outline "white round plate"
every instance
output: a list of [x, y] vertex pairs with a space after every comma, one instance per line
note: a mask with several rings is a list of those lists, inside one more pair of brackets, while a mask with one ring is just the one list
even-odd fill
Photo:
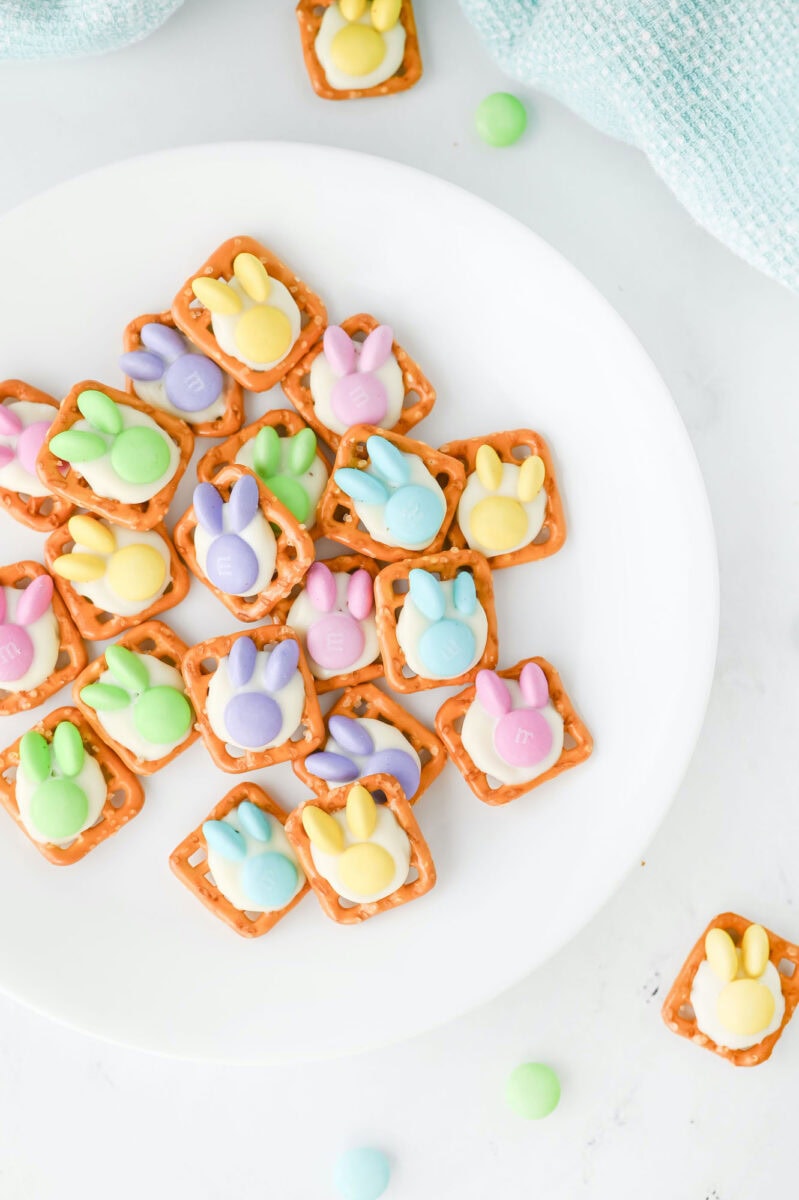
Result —
[[[0, 221], [0, 377], [20, 377], [59, 397], [78, 379], [97, 378], [121, 387], [117, 363], [122, 329], [134, 315], [167, 307], [182, 282], [224, 238], [246, 232], [268, 244], [325, 298], [332, 321], [366, 310], [389, 322], [438, 389], [437, 407], [417, 431], [428, 443], [528, 426], [544, 433], [554, 451], [570, 527], [565, 549], [549, 560], [495, 573], [502, 666], [536, 653], [553, 661], [596, 742], [590, 761], [503, 809], [482, 806], [450, 764], [415, 809], [439, 870], [433, 893], [356, 928], [335, 926], [310, 897], [264, 939], [243, 940], [210, 915], [170, 873], [168, 854], [236, 781], [215, 769], [201, 742], [146, 782], [146, 808], [130, 825], [71, 869], [51, 867], [0, 811], [0, 987], [44, 1013], [108, 1039], [178, 1055], [252, 1062], [343, 1054], [420, 1033], [492, 997], [536, 968], [589, 920], [641, 854], [678, 786], [701, 726], [715, 657], [718, 611], [716, 556], [708, 505], [692, 447], [666, 388], [624, 323], [575, 270], [529, 230], [475, 197], [410, 168], [356, 154], [304, 145], [239, 144], [186, 149], [123, 163], [58, 186]], [[229, 631], [237, 624], [196, 580], [187, 601], [163, 617], [189, 643]], [[41, 555], [43, 537], [3, 519], [2, 562]], [[288, 807], [308, 794], [288, 767], [278, 767], [254, 777]], [[2, 719], [2, 746], [70, 695], [67, 690], [34, 715]], [[408, 704], [429, 721], [451, 690], [442, 688]], [[248, 420], [285, 402], [279, 387], [249, 401]], [[190, 503], [191, 477], [186, 475], [170, 515], [172, 521]]]

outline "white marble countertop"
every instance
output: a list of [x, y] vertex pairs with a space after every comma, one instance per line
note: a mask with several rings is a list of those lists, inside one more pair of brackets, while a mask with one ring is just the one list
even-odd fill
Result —
[[[4, 1200], [137, 1200], [143, 1194], [229, 1200], [240, 1194], [307, 1200], [330, 1196], [329, 1169], [340, 1149], [367, 1141], [387, 1148], [395, 1163], [387, 1200], [634, 1198], [653, 1200], [746, 1200], [795, 1185], [792, 1100], [799, 1053], [799, 1028], [789, 1028], [771, 1062], [755, 1071], [737, 1070], [668, 1033], [659, 1016], [660, 998], [709, 916], [732, 907], [799, 941], [795, 864], [799, 853], [799, 822], [793, 818], [799, 760], [795, 723], [799, 697], [799, 491], [796, 368], [799, 301], [737, 260], [693, 224], [636, 151], [603, 137], [552, 101], [531, 95], [532, 129], [518, 148], [492, 152], [475, 139], [470, 118], [478, 100], [504, 84], [451, 0], [416, 0], [427, 74], [402, 103], [324, 104], [311, 93], [302, 67], [291, 0], [188, 0], [181, 12], [145, 43], [105, 58], [46, 65], [14, 64], [0, 68], [0, 213], [59, 180], [119, 158], [194, 141], [279, 138], [344, 145], [408, 162], [463, 185], [520, 218], [573, 261], [629, 322], [673, 391], [703, 467], [715, 520], [721, 561], [722, 615], [718, 670], [705, 727], [687, 778], [642, 865], [582, 934], [532, 978], [487, 1007], [421, 1039], [350, 1061], [277, 1069], [212, 1067], [151, 1057], [88, 1039], [0, 998], [0, 1194]], [[528, 1125], [505, 1110], [501, 1092], [509, 1069], [530, 1058], [550, 1061], [562, 1075], [563, 1099], [554, 1117]], [[630, 697], [630, 737], [643, 718]]]

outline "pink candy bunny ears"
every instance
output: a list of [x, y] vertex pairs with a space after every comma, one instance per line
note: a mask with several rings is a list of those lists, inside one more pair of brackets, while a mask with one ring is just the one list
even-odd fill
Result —
[[[311, 566], [306, 578], [306, 589], [309, 597], [316, 609], [321, 612], [332, 612], [337, 602], [336, 578], [324, 562], [318, 561]], [[357, 621], [365, 619], [373, 610], [374, 602], [373, 579], [365, 569], [360, 568], [349, 576], [347, 587], [347, 607], [350, 615]]]
[[385, 418], [388, 407], [388, 395], [381, 380], [375, 373], [391, 358], [393, 342], [393, 329], [386, 325], [378, 325], [359, 346], [340, 326], [328, 326], [323, 339], [324, 353], [333, 372], [338, 377], [331, 393], [330, 401], [333, 411], [338, 419], [348, 425], [360, 423], [378, 424]]
[[38, 421], [24, 428], [21, 420], [12, 409], [0, 404], [0, 436], [15, 439], [15, 446], [0, 445], [0, 469], [16, 459], [28, 474], [36, 476], [36, 458], [46, 438], [50, 425], [50, 421]]
[[511, 694], [505, 683], [494, 671], [480, 671], [476, 678], [476, 692], [481, 705], [489, 714], [497, 719], [493, 732], [494, 747], [502, 760], [515, 768], [528, 769], [536, 767], [550, 754], [553, 742], [551, 726], [539, 710], [544, 709], [549, 701], [549, 686], [545, 675], [540, 666], [532, 662], [525, 665], [519, 677], [519, 687], [525, 702], [525, 707], [514, 709]]
[[24, 627], [29, 626], [41, 617], [49, 608], [53, 593], [53, 580], [48, 574], [36, 577], [23, 591], [19, 599], [14, 622], [6, 622], [6, 589], [0, 585], [0, 683], [13, 681], [22, 678], [30, 668], [34, 660], [35, 650], [33, 643]]
[[[476, 694], [483, 708], [492, 716], [501, 717], [512, 710], [513, 704], [510, 692], [504, 681], [494, 670], [481, 670], [476, 677]], [[548, 682], [542, 668], [534, 663], [527, 663], [519, 675], [519, 687], [527, 707], [537, 709], [545, 707], [550, 699]]]

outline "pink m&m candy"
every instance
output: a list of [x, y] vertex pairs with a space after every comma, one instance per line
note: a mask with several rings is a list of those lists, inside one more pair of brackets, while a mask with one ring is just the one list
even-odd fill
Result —
[[326, 670], [336, 671], [348, 668], [355, 662], [363, 652], [365, 641], [364, 634], [360, 626], [352, 616], [342, 613], [330, 613], [318, 619], [309, 629], [307, 635], [307, 647], [310, 657], [320, 666]]
[[550, 753], [552, 745], [552, 732], [549, 724], [543, 715], [536, 709], [518, 709], [504, 714], [496, 724], [493, 736], [495, 748], [502, 759], [511, 766], [530, 767], [537, 765]]
[[348, 375], [337, 380], [332, 390], [330, 399], [331, 407], [337, 419], [349, 425], [364, 423], [377, 425], [385, 418], [388, 404], [386, 390], [379, 378], [372, 373]]

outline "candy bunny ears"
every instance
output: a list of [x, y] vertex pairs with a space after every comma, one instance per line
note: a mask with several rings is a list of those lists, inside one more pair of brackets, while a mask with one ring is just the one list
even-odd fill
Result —
[[50, 421], [39, 421], [25, 427], [13, 409], [0, 404], [0, 436], [14, 438], [16, 443], [12, 446], [0, 444], [0, 469], [16, 459], [28, 474], [36, 476], [36, 458], [46, 438], [50, 425]]
[[129, 378], [141, 382], [163, 381], [167, 398], [176, 409], [185, 412], [197, 412], [209, 407], [222, 394], [224, 387], [224, 375], [220, 367], [205, 355], [190, 352], [189, 347], [182, 335], [170, 327], [157, 322], [143, 325], [138, 336], [145, 349], [127, 352], [120, 357], [119, 366]]
[[365, 339], [360, 345], [351, 338], [341, 326], [330, 326], [326, 329], [323, 340], [324, 353], [334, 373], [339, 377], [343, 377], [358, 373], [362, 374], [371, 373], [379, 369], [391, 357], [394, 337], [392, 328], [387, 325], [378, 325]]
[[[513, 709], [513, 700], [505, 682], [494, 670], [481, 670], [476, 677], [475, 685], [477, 696], [483, 708], [492, 716], [501, 717]], [[533, 662], [528, 662], [523, 668], [519, 676], [519, 687], [527, 707], [535, 709], [543, 708], [549, 703], [550, 697], [549, 687], [546, 676], [540, 666]]]
[[421, 773], [418, 761], [408, 752], [395, 747], [376, 751], [373, 739], [368, 731], [358, 720], [334, 713], [328, 720], [328, 732], [335, 743], [344, 753], [326, 750], [313, 752], [305, 761], [306, 768], [329, 783], [344, 783], [375, 774], [389, 774], [399, 782], [408, 800], [412, 800], [419, 786]]
[[[13, 624], [17, 626], [28, 626], [41, 617], [47, 610], [51, 603], [53, 592], [53, 579], [48, 575], [39, 575], [24, 590], [19, 599]], [[0, 628], [6, 624], [6, 616], [7, 610], [5, 588], [0, 585]]]
[[[408, 575], [409, 592], [412, 600], [421, 613], [431, 621], [436, 622], [444, 617], [446, 606], [446, 597], [440, 581], [433, 573], [420, 568], [412, 568]], [[466, 616], [473, 614], [477, 605], [477, 597], [474, 579], [468, 571], [462, 571], [454, 579], [452, 597], [456, 610]]]
[[[308, 572], [305, 585], [307, 593], [315, 608], [321, 612], [331, 612], [335, 608], [337, 600], [337, 591], [336, 578], [324, 562], [318, 561], [313, 564]], [[360, 568], [349, 576], [347, 586], [347, 608], [351, 616], [357, 620], [363, 620], [373, 611], [374, 602], [373, 579], [364, 568]]]
[[232, 487], [228, 500], [224, 501], [216, 486], [206, 482], [199, 483], [193, 493], [193, 504], [198, 523], [206, 532], [213, 536], [219, 536], [225, 533], [225, 511], [227, 511], [229, 535], [237, 535], [245, 529], [259, 510], [260, 500], [257, 482], [251, 475], [242, 475]]
[[[294, 639], [287, 639], [279, 642], [270, 652], [262, 673], [261, 682], [264, 690], [269, 693], [279, 691], [290, 681], [298, 667], [299, 659], [299, 645]], [[251, 681], [255, 670], [258, 650], [252, 637], [239, 637], [233, 644], [227, 658], [227, 669], [230, 682], [237, 688], [243, 687]]]

